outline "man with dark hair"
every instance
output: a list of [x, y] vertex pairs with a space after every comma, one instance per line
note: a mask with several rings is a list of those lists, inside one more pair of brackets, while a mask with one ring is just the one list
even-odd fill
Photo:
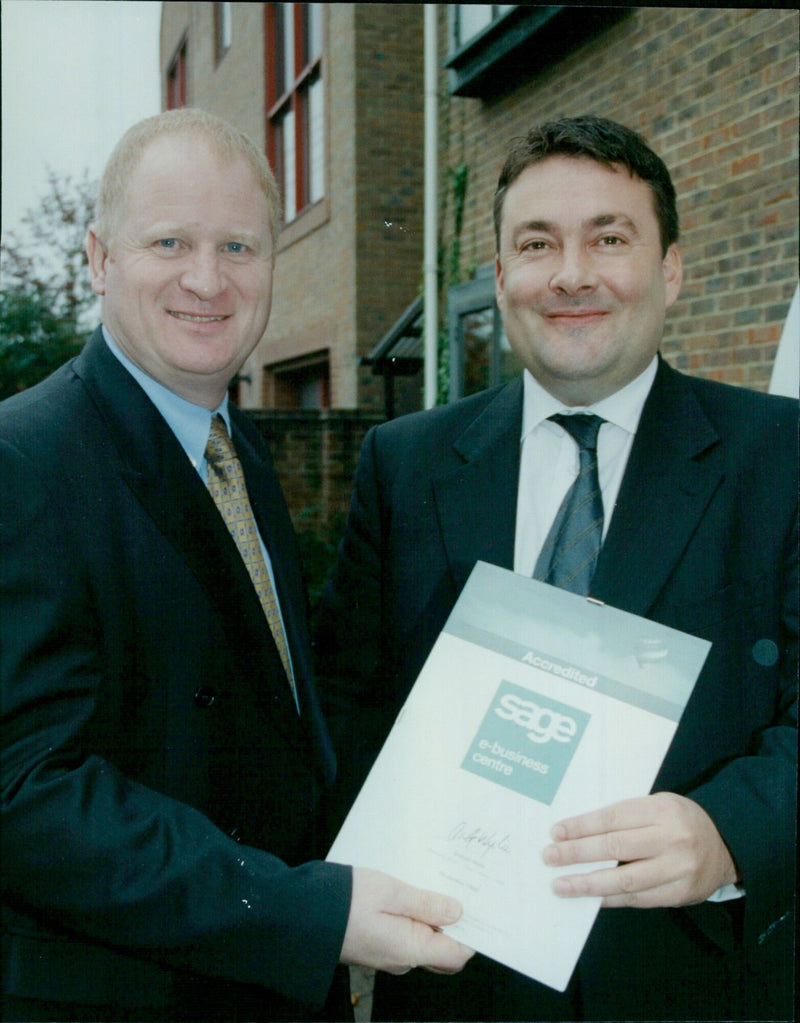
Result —
[[315, 861], [318, 800], [336, 765], [313, 683], [305, 595], [289, 516], [263, 438], [227, 398], [227, 386], [264, 333], [269, 315], [278, 212], [278, 190], [263, 152], [234, 127], [205, 111], [182, 109], [141, 121], [124, 135], [108, 163], [87, 245], [93, 287], [102, 298], [102, 323], [80, 356], [41, 384], [0, 404], [0, 676], [2, 687], [3, 1018], [10, 1021], [286, 1020], [342, 1018], [348, 1001], [325, 1003], [339, 961], [401, 971], [423, 964], [449, 973], [460, 968], [471, 953], [439, 930], [461, 913], [455, 900], [416, 889], [377, 872]]
[[496, 249], [500, 252], [500, 227], [505, 196], [509, 187], [528, 167], [554, 156], [569, 156], [589, 159], [608, 167], [626, 168], [630, 175], [647, 184], [650, 188], [663, 251], [678, 240], [679, 228], [675, 190], [667, 167], [641, 135], [613, 121], [591, 115], [546, 122], [533, 128], [525, 135], [514, 140], [500, 173], [493, 201], [493, 215]]
[[[603, 905], [566, 993], [560, 994], [479, 956], [447, 988], [434, 977], [377, 978], [374, 1019], [563, 1019], [614, 1020], [791, 1018], [796, 744], [797, 600], [797, 403], [677, 374], [658, 355], [667, 310], [677, 298], [682, 280], [674, 190], [665, 165], [636, 133], [604, 119], [583, 116], [546, 124], [515, 144], [501, 175], [495, 200], [497, 299], [509, 341], [526, 368], [520, 378], [451, 405], [381, 425], [365, 438], [345, 536], [320, 611], [316, 641], [334, 712], [348, 723], [347, 800], [352, 798], [477, 560], [498, 564], [712, 641], [711, 650], [651, 794], [558, 823], [548, 847], [530, 851], [553, 867], [554, 891], [563, 898], [600, 897]], [[564, 508], [589, 480], [587, 527], [566, 551], [552, 536]], [[591, 864], [611, 859], [619, 865], [598, 871]], [[529, 906], [530, 929], [537, 927], [537, 906]], [[577, 863], [586, 867], [565, 877], [561, 869]]]

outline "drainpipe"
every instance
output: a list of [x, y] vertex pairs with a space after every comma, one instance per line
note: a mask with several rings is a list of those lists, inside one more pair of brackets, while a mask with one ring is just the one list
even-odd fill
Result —
[[437, 263], [437, 210], [438, 200], [437, 177], [438, 154], [437, 61], [437, 3], [423, 4], [424, 16], [424, 240], [424, 388], [425, 409], [436, 405], [438, 348], [438, 286]]

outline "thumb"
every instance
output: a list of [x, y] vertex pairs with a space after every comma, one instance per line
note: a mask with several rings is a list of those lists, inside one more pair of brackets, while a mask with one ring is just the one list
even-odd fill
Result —
[[405, 916], [434, 927], [443, 927], [454, 923], [462, 916], [463, 908], [457, 899], [444, 894], [400, 883], [396, 895], [387, 911]]

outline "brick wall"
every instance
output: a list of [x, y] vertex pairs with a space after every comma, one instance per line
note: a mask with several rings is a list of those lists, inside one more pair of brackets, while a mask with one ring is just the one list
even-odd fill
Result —
[[[462, 266], [468, 269], [494, 260], [490, 202], [507, 142], [539, 120], [590, 112], [610, 117], [641, 131], [669, 166], [679, 195], [685, 277], [682, 295], [669, 314], [663, 352], [673, 364], [699, 375], [766, 390], [780, 333], [797, 280], [798, 176], [797, 149], [798, 85], [798, 12], [793, 10], [694, 8], [634, 8], [625, 19], [573, 52], [560, 63], [491, 102], [457, 97], [442, 102], [446, 144], [441, 179], [445, 183], [446, 167], [465, 161], [471, 169], [462, 242]], [[445, 51], [445, 19], [442, 11], [442, 55]], [[442, 96], [448, 93], [442, 76]]]
[[[355, 94], [356, 217], [355, 231], [357, 307], [356, 346], [357, 356], [367, 355], [418, 294], [422, 283], [424, 154], [423, 149], [424, 119], [423, 15], [421, 4], [355, 4], [356, 89]], [[360, 370], [358, 407], [374, 410], [383, 410], [383, 386], [368, 370]]]
[[[256, 364], [255, 377], [261, 373], [259, 367], [323, 351], [329, 354], [331, 398], [335, 407], [356, 405], [356, 296], [354, 236], [356, 184], [353, 122], [355, 53], [352, 4], [325, 5], [322, 75], [327, 129], [325, 199], [308, 213], [302, 214], [282, 235], [276, 261], [272, 312], [268, 332], [250, 362]], [[252, 404], [262, 404], [261, 394]]]
[[301, 560], [312, 604], [316, 603], [325, 579], [332, 568], [350, 501], [354, 473], [364, 436], [370, 427], [382, 421], [382, 417], [365, 413], [323, 410], [298, 412], [250, 410], [248, 414], [269, 445], [277, 473], [283, 488], [297, 537]]
[[302, 216], [283, 234], [277, 260], [272, 314], [267, 333], [252, 361], [265, 364], [327, 350], [330, 368], [330, 403], [333, 408], [383, 409], [382, 386], [367, 369], [359, 368], [359, 358], [369, 353], [418, 292], [422, 254], [423, 166], [422, 139], [422, 9], [416, 4], [344, 4], [326, 4], [326, 40], [323, 72], [328, 133], [325, 217], [304, 232]]
[[307, 411], [280, 411], [248, 410], [248, 415], [269, 444], [276, 470], [280, 479], [295, 527], [314, 528], [324, 532], [330, 525], [339, 525], [349, 506], [354, 471], [365, 434], [371, 426], [383, 421], [382, 416], [356, 411], [311, 410]]
[[[184, 0], [175, 0], [175, 2], [161, 4], [161, 16], [159, 50], [159, 64], [161, 71], [161, 95], [162, 109], [166, 107], [166, 71], [176, 52], [177, 48], [188, 28], [192, 4]], [[186, 100], [191, 103], [191, 90]]]
[[[185, 1], [162, 4], [160, 51], [160, 66], [165, 71], [184, 35], [187, 41], [187, 105], [202, 107], [231, 121], [253, 138], [260, 145], [265, 145], [264, 106], [264, 13], [262, 4], [241, 2], [232, 4], [232, 32], [230, 48], [218, 63], [215, 54], [214, 3]], [[162, 103], [165, 102], [165, 76], [162, 72]]]

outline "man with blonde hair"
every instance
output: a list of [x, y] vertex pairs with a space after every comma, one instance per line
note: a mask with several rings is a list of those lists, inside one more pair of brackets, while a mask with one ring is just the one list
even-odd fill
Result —
[[264, 442], [245, 416], [228, 403], [227, 387], [261, 337], [269, 317], [279, 197], [267, 162], [249, 138], [202, 111], [177, 111], [146, 120], [130, 129], [109, 160], [87, 246], [93, 287], [102, 298], [102, 323], [81, 355], [46, 381], [0, 405], [0, 661], [4, 734], [2, 768], [3, 958], [4, 1018], [11, 1020], [249, 1020], [341, 1018], [350, 1005], [326, 1001], [340, 962], [403, 972], [417, 965], [455, 973], [471, 954], [438, 929], [459, 917], [458, 903], [377, 873], [315, 861], [317, 800], [336, 769], [313, 683], [305, 598], [290, 520]]

